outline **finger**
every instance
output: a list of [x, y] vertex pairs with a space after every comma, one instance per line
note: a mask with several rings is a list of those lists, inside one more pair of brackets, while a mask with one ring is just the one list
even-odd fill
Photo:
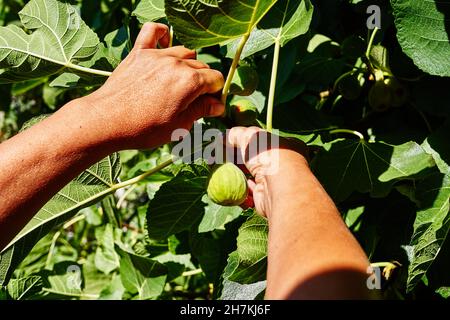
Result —
[[183, 46], [174, 46], [176, 47], [172, 47], [165, 49], [164, 48], [164, 53], [170, 56], [177, 57], [183, 59], [196, 59], [196, 52], [197, 51], [188, 49]]
[[134, 47], [140, 49], [155, 49], [158, 43], [163, 47], [167, 47], [169, 43], [170, 36], [168, 27], [166, 25], [159, 23], [145, 23], [142, 28], [136, 40]]
[[225, 80], [221, 72], [218, 71], [213, 69], [200, 69], [197, 71], [200, 75], [201, 80], [202, 78], [202, 85], [200, 89], [200, 95], [207, 94], [211, 94], [215, 93], [219, 91], [223, 88]]
[[223, 114], [225, 110], [225, 106], [219, 100], [211, 96], [205, 95], [199, 97], [192, 103], [191, 103], [187, 109], [183, 111], [183, 116], [190, 122], [196, 121], [201, 118], [219, 116]]
[[188, 59], [183, 60], [183, 62], [189, 66], [195, 69], [210, 69], [210, 66], [207, 64], [198, 60]]
[[243, 150], [247, 147], [250, 141], [258, 132], [263, 131], [261, 128], [255, 127], [232, 127], [228, 132], [226, 139], [227, 144], [231, 146], [232, 147], [237, 148]]
[[256, 185], [255, 181], [254, 181], [250, 179], [248, 179], [247, 182], [248, 187], [251, 195], [253, 195], [254, 191], [256, 187]]

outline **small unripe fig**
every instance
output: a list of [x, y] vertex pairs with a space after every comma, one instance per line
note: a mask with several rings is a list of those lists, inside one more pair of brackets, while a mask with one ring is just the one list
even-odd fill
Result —
[[370, 88], [368, 98], [369, 104], [374, 110], [379, 112], [386, 111], [391, 105], [392, 99], [391, 95], [391, 91], [387, 85], [385, 84], [383, 80], [379, 80]]
[[358, 79], [357, 75], [352, 75], [348, 74], [340, 79], [337, 84], [337, 88], [342, 96], [346, 99], [349, 100], [355, 100], [360, 96], [362, 89], [360, 82]]
[[248, 96], [252, 94], [256, 89], [258, 85], [259, 79], [258, 75], [255, 69], [249, 66], [242, 66], [237, 68], [232, 80], [230, 88], [230, 93], [241, 96]]
[[408, 99], [408, 92], [407, 88], [396, 79], [394, 78], [389, 78], [384, 80], [385, 83], [389, 88], [391, 92], [391, 105], [394, 107], [400, 107], [404, 105]]
[[231, 117], [235, 124], [239, 126], [249, 126], [254, 125], [258, 116], [258, 110], [252, 101], [245, 99], [241, 99], [231, 103]]
[[233, 163], [225, 163], [216, 167], [213, 171], [208, 182], [207, 193], [210, 199], [217, 204], [224, 206], [237, 206], [241, 204], [246, 200], [248, 193], [247, 179], [244, 173]]

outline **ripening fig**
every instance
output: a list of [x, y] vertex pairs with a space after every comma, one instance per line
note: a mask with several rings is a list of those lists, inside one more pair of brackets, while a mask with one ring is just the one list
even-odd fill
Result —
[[404, 105], [407, 101], [408, 99], [408, 91], [406, 87], [402, 84], [395, 78], [389, 78], [384, 80], [384, 82], [389, 88], [391, 92], [391, 105], [394, 107], [400, 107]]
[[256, 89], [258, 85], [259, 79], [258, 74], [255, 69], [249, 66], [242, 66], [237, 68], [232, 80], [230, 88], [230, 93], [241, 96], [248, 96], [252, 94]]
[[219, 165], [214, 169], [209, 179], [207, 190], [207, 193], [210, 199], [217, 204], [224, 206], [237, 206], [241, 204], [246, 200], [248, 193], [247, 179], [244, 173], [233, 163], [224, 163], [226, 164]]
[[391, 91], [387, 85], [385, 84], [383, 80], [379, 80], [370, 88], [368, 98], [369, 104], [374, 110], [379, 112], [386, 111], [391, 105], [392, 100]]
[[249, 126], [254, 125], [258, 116], [258, 110], [252, 101], [245, 99], [241, 99], [231, 103], [231, 117], [235, 124], [239, 126]]
[[337, 84], [337, 88], [342, 96], [346, 99], [349, 100], [355, 100], [360, 96], [362, 89], [362, 87], [357, 75], [353, 75], [349, 74], [343, 77], [339, 80]]

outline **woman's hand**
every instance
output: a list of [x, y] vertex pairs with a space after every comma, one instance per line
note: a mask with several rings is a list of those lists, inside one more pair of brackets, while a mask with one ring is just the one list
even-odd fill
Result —
[[180, 128], [189, 129], [195, 120], [204, 117], [221, 115], [224, 111], [224, 105], [212, 95], [222, 89], [224, 82], [222, 74], [215, 70], [210, 69], [208, 65], [196, 60], [196, 53], [181, 46], [163, 49], [157, 49], [157, 45], [164, 48], [168, 46], [169, 40], [169, 31], [166, 25], [154, 23], [147, 23], [143, 27], [136, 41], [134, 48], [103, 86], [92, 94], [80, 99], [90, 111], [95, 113], [101, 129], [101, 135], [110, 137], [118, 149], [129, 149], [150, 148], [169, 142], [173, 130]]

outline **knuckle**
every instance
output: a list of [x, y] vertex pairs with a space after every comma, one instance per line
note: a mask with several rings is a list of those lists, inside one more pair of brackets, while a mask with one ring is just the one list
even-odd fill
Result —
[[186, 80], [188, 83], [189, 87], [195, 89], [200, 88], [203, 84], [203, 79], [200, 73], [199, 74], [196, 70], [190, 69], [189, 70], [186, 76]]

